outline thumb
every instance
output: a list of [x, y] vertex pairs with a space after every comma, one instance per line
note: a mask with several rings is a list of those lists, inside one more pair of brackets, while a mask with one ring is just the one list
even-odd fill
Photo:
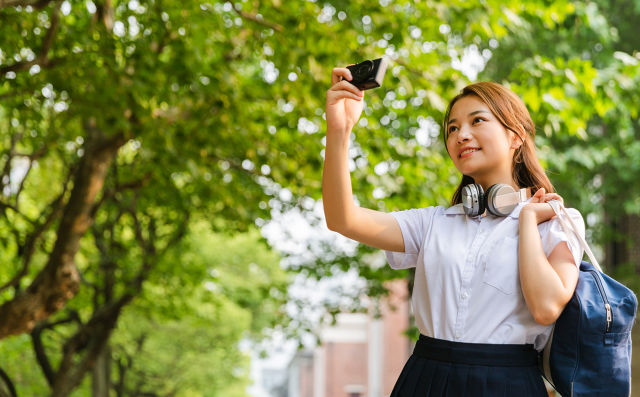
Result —
[[545, 193], [545, 189], [543, 188], [539, 188], [535, 193], [533, 197], [536, 200], [533, 202], [540, 202], [541, 198], [543, 197]]

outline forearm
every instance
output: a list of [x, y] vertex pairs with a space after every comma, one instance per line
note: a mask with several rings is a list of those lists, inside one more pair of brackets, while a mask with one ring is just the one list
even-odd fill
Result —
[[355, 211], [355, 206], [353, 197], [351, 180], [348, 165], [349, 133], [345, 133], [332, 131], [328, 131], [326, 141], [325, 157], [322, 180], [322, 193], [325, 216], [328, 227], [332, 230], [340, 231], [348, 226], [349, 219], [352, 217]]
[[536, 215], [532, 212], [523, 211], [520, 215], [519, 222], [519, 248], [518, 257], [521, 287], [527, 306], [537, 322], [543, 324], [549, 324], [554, 322], [564, 306], [567, 290], [558, 274], [551, 265], [544, 251], [537, 225]]

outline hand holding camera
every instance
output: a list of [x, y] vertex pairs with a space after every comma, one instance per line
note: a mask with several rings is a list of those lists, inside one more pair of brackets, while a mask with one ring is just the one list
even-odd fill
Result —
[[350, 65], [345, 68], [334, 68], [332, 71], [332, 86], [327, 92], [326, 109], [327, 132], [334, 131], [339, 131], [343, 133], [349, 133], [358, 120], [363, 109], [364, 90], [375, 88], [380, 86], [388, 63], [382, 58], [373, 60], [368, 60], [355, 65]]
[[353, 78], [350, 82], [361, 90], [365, 90], [380, 87], [387, 68], [387, 61], [383, 58], [379, 58], [374, 60], [367, 60], [358, 64], [347, 66], [347, 67], [351, 72]]

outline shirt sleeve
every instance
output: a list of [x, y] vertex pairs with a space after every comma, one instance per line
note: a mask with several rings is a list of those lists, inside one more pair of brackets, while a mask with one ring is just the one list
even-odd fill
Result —
[[413, 209], [393, 212], [391, 213], [399, 224], [402, 234], [405, 248], [404, 252], [385, 251], [388, 262], [393, 269], [404, 269], [411, 268], [416, 266], [420, 250], [426, 238], [426, 234], [430, 229], [436, 207], [426, 207], [419, 209]]
[[[556, 246], [558, 244], [562, 242], [566, 242], [574, 258], [575, 265], [579, 267], [584, 254], [584, 250], [581, 245], [578, 238], [569, 228], [569, 234], [568, 236], [556, 215], [556, 217], [539, 225], [539, 230], [545, 254], [548, 257]], [[567, 212], [573, 221], [577, 228], [578, 233], [584, 238], [585, 236], [585, 226], [583, 218], [579, 211], [573, 208], [566, 208]], [[566, 224], [570, 227], [570, 222], [565, 219]], [[566, 217], [563, 211], [562, 216]]]

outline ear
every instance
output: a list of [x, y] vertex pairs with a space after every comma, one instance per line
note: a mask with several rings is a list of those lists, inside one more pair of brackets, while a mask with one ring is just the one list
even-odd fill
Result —
[[511, 135], [511, 143], [510, 148], [514, 149], [518, 149], [523, 143], [522, 139], [514, 132]]

